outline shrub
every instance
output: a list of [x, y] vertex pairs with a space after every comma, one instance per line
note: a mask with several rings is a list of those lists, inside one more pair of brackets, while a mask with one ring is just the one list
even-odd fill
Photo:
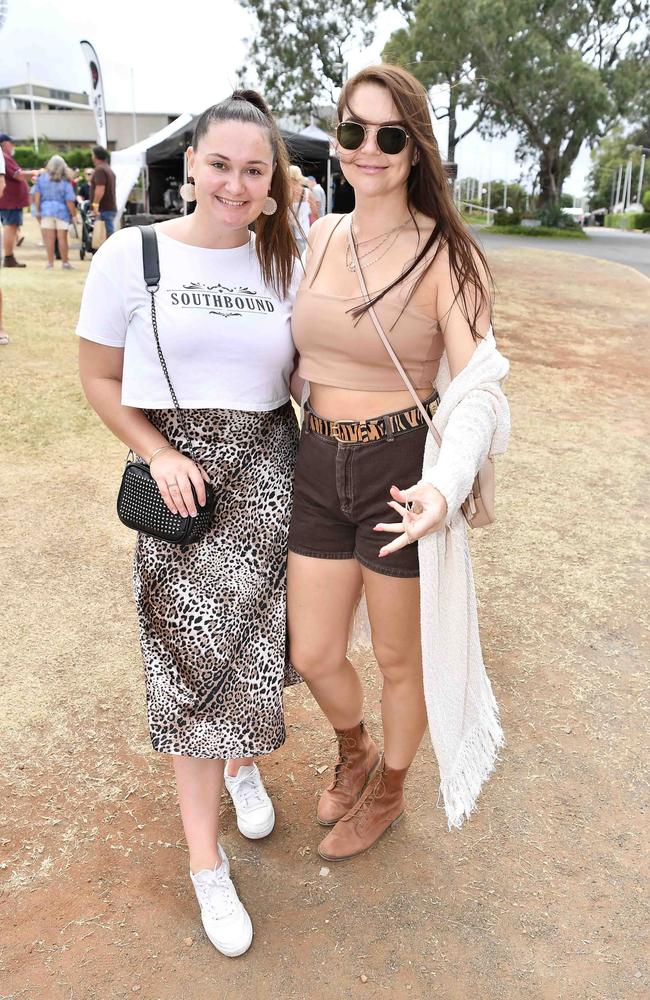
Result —
[[86, 167], [92, 167], [91, 148], [79, 148], [67, 150], [56, 149], [47, 144], [39, 145], [38, 153], [32, 145], [16, 146], [14, 157], [21, 167], [34, 169], [44, 167], [53, 155], [58, 154], [62, 156], [70, 168], [77, 169], [82, 169]]
[[650, 210], [642, 213], [639, 213], [633, 216], [633, 228], [644, 230], [650, 229]]
[[605, 226], [614, 228], [627, 229], [631, 228], [633, 216], [629, 214], [617, 213], [612, 214], [607, 214], [605, 218]]
[[562, 206], [558, 204], [548, 206], [540, 211], [537, 216], [540, 220], [543, 227], [547, 227], [565, 229], [573, 229], [580, 228], [579, 223], [570, 215], [563, 212]]
[[90, 148], [86, 149], [82, 148], [68, 150], [68, 151], [62, 154], [68, 165], [74, 169], [82, 169], [93, 166], [91, 152]]
[[20, 167], [33, 169], [43, 167], [48, 161], [52, 153], [49, 149], [47, 150], [42, 148], [37, 152], [33, 146], [15, 146], [14, 158]]
[[645, 212], [650, 212], [650, 188], [644, 192], [642, 198], [642, 202]]
[[588, 240], [589, 238], [581, 227], [568, 229], [564, 228], [540, 226], [531, 228], [520, 225], [506, 225], [504, 226], [491, 227], [494, 234], [515, 235], [520, 235], [530, 237], [548, 237], [570, 239], [581, 239]]
[[503, 209], [499, 209], [495, 214], [494, 219], [494, 224], [499, 226], [512, 225], [517, 225], [521, 222], [521, 217], [520, 213], [513, 211], [509, 212]]

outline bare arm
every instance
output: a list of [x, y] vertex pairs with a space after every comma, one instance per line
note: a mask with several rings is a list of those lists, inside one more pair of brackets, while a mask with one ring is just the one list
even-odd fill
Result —
[[[151, 464], [151, 472], [169, 509], [184, 516], [197, 514], [190, 483], [194, 485], [200, 505], [205, 503], [204, 479], [209, 479], [193, 462], [175, 450], [139, 409], [122, 405], [121, 398], [124, 349], [102, 345], [80, 337], [79, 354], [80, 379], [87, 399], [104, 424], [126, 445]], [[165, 448], [152, 461], [151, 456], [160, 448]]]
[[77, 208], [76, 203], [77, 202], [68, 200], [66, 203], [72, 219], [76, 218], [76, 212]]
[[13, 175], [15, 179], [25, 181], [35, 178], [39, 175], [39, 170], [24, 170], [20, 167]]
[[94, 199], [91, 207], [97, 206], [98, 209], [106, 189], [105, 185], [96, 185], [94, 193]]
[[[436, 283], [436, 314], [443, 336], [452, 379], [465, 368], [477, 347], [470, 328], [465, 312], [473, 319], [478, 303], [476, 289], [466, 287], [463, 298], [458, 293], [458, 284], [450, 268], [447, 252], [442, 250], [432, 268], [432, 276]], [[485, 299], [476, 319], [476, 326], [480, 335], [484, 336], [490, 326], [490, 295], [488, 279], [479, 260], [475, 258], [481, 276]]]
[[0, 176], [0, 196], [1, 198], [3, 194], [5, 189], [6, 183], [6, 178], [4, 174], [3, 174], [1, 175]]
[[41, 210], [40, 211], [41, 196], [40, 191], [36, 190], [33, 193], [33, 199], [35, 208], [35, 212], [36, 216], [40, 218]]

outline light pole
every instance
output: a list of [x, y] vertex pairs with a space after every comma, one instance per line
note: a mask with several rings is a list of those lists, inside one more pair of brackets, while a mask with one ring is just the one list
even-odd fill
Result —
[[626, 164], [623, 194], [623, 213], [625, 213], [630, 202], [631, 198], [632, 165], [631, 157]]
[[619, 204], [620, 186], [622, 177], [623, 167], [624, 166], [620, 165], [617, 170], [616, 193], [613, 208], [616, 212]]
[[39, 150], [38, 137], [33, 96], [33, 89], [31, 79], [30, 63], [28, 61], [27, 66], [28, 83], [30, 99], [31, 116], [34, 146], [37, 154]]
[[641, 158], [639, 176], [637, 191], [637, 203], [641, 203], [642, 189], [643, 180], [646, 155], [650, 153], [650, 147], [646, 147], [642, 145], [626, 144], [626, 151], [633, 151], [637, 150], [641, 152]]

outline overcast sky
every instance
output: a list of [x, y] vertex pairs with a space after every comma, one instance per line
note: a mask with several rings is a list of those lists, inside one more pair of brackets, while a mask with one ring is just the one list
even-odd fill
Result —
[[[28, 61], [33, 82], [70, 90], [89, 90], [89, 76], [78, 42], [85, 37], [96, 47], [102, 70], [107, 111], [132, 111], [131, 69], [133, 74], [136, 111], [197, 112], [226, 95], [235, 86], [238, 69], [245, 63], [248, 39], [255, 33], [254, 20], [233, 0], [193, 0], [184, 4], [167, 0], [120, 0], [99, 4], [82, 0], [73, 3], [48, 0], [9, 0], [8, 17], [0, 35], [0, 86], [26, 82]], [[522, 172], [514, 157], [515, 139], [484, 142], [472, 133], [456, 148], [460, 177], [470, 174], [486, 181], [489, 177], [516, 180]], [[386, 13], [380, 18], [376, 40], [370, 49], [349, 54], [350, 73], [379, 59], [381, 49], [391, 32], [403, 22], [396, 13]], [[576, 195], [582, 194], [585, 179], [590, 167], [589, 152], [583, 149], [564, 190]], [[444, 154], [446, 147], [446, 128], [443, 121], [435, 127]]]

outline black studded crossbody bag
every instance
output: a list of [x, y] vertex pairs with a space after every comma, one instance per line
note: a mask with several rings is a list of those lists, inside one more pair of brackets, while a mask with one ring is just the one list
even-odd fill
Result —
[[[209, 483], [205, 483], [206, 501], [204, 506], [197, 505], [197, 517], [174, 515], [167, 507], [147, 464], [133, 459], [133, 452], [129, 451], [117, 499], [117, 514], [124, 525], [137, 531], [171, 543], [182, 545], [194, 542], [201, 538], [208, 530], [216, 502], [216, 497], [213, 488]], [[144, 278], [151, 301], [151, 321], [160, 363], [167, 382], [179, 422], [185, 436], [190, 457], [197, 462], [192, 440], [188, 432], [168, 371], [159, 340], [155, 304], [155, 294], [159, 288], [160, 272], [157, 238], [153, 226], [139, 227], [142, 238], [143, 264]], [[197, 494], [192, 486], [195, 499]]]

